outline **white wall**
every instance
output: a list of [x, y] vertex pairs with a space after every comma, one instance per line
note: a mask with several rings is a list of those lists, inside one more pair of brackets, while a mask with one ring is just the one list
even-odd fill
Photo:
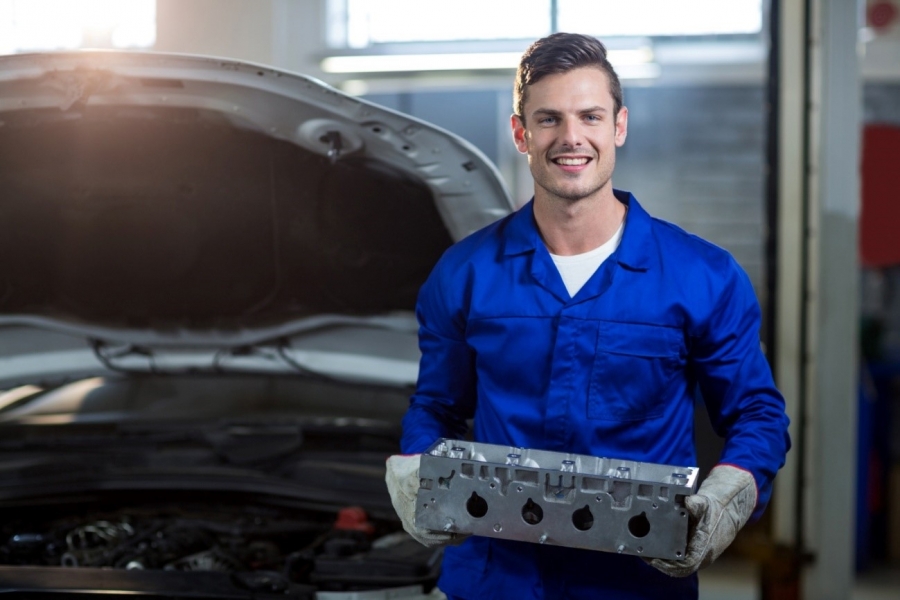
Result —
[[[889, 24], [880, 28], [869, 27], [863, 33], [861, 50], [864, 55], [862, 66], [862, 74], [865, 81], [900, 81], [900, 16], [896, 16]], [[900, 0], [888, 0], [894, 7], [896, 14], [900, 15]], [[883, 0], [868, 0], [867, 8], [885, 1]]]
[[325, 0], [157, 0], [157, 41], [154, 47], [155, 51], [200, 54], [256, 62], [319, 77], [318, 62], [324, 54], [325, 42]]

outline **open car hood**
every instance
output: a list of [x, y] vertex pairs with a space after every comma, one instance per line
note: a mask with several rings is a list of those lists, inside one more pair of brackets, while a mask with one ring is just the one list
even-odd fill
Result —
[[[257, 65], [205, 57], [149, 53], [90, 51], [0, 56], [0, 339], [28, 340], [20, 354], [9, 341], [0, 342], [0, 389], [45, 378], [99, 375], [109, 370], [282, 370], [286, 360], [302, 371], [406, 385], [415, 379], [417, 355], [413, 310], [417, 290], [448, 245], [511, 211], [512, 203], [495, 167], [470, 143], [428, 123], [347, 95], [314, 79]], [[81, 342], [46, 346], [24, 330], [52, 330]], [[269, 353], [246, 349], [275, 344]]]
[[0, 56], [0, 326], [41, 326], [122, 343], [139, 342], [147, 346], [232, 346], [286, 333], [326, 314], [360, 318], [412, 310], [418, 290], [436, 260], [452, 242], [508, 213], [513, 205], [496, 169], [473, 145], [435, 126], [347, 95], [316, 80], [262, 66], [214, 58], [148, 53], [90, 51]]

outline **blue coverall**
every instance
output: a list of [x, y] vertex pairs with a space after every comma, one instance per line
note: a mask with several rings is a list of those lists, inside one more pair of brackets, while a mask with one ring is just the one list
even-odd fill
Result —
[[[694, 401], [698, 384], [715, 431], [726, 439], [720, 461], [752, 472], [759, 492], [754, 518], [761, 514], [771, 494], [772, 482], [790, 446], [783, 398], [776, 388], [759, 342], [760, 310], [747, 274], [725, 250], [647, 214], [630, 193], [616, 190], [614, 196], [628, 208], [621, 244], [574, 296], [570, 297], [535, 224], [532, 203], [454, 245], [442, 257], [421, 290], [417, 306], [422, 354], [418, 384], [403, 422], [402, 452], [420, 453], [439, 437], [464, 437], [467, 419], [473, 419], [473, 440], [488, 443], [687, 466], [696, 464], [693, 434]], [[446, 548], [439, 587], [450, 596], [470, 599], [649, 598], [697, 598], [697, 576], [671, 579], [637, 557], [472, 536], [461, 545]]]

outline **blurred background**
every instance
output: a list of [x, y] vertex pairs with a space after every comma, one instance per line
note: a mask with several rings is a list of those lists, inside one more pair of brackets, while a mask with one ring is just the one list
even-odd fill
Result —
[[[316, 77], [344, 91], [435, 123], [468, 139], [497, 164], [518, 205], [530, 199], [532, 184], [526, 163], [510, 141], [512, 76], [519, 56], [531, 41], [557, 30], [593, 34], [605, 42], [623, 83], [630, 127], [628, 142], [619, 152], [614, 185], [632, 191], [649, 211], [728, 249], [749, 273], [764, 312], [763, 343], [789, 407], [794, 444], [766, 518], [744, 531], [725, 557], [700, 579], [703, 598], [900, 598], [900, 0], [276, 0], [0, 0], [0, 54], [79, 48], [119, 48], [208, 55], [252, 61]], [[704, 416], [697, 421], [701, 462], [711, 465], [720, 447]]]

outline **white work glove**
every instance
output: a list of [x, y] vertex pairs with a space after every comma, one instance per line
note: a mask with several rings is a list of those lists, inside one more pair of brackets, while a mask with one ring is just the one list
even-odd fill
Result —
[[757, 491], [754, 477], [747, 471], [728, 465], [719, 465], [714, 467], [695, 495], [686, 497], [685, 504], [690, 516], [692, 525], [685, 558], [681, 560], [655, 559], [646, 561], [652, 566], [672, 577], [685, 577], [710, 564], [732, 543], [737, 533], [748, 521], [757, 503]]
[[388, 458], [386, 464], [386, 475], [385, 479], [394, 509], [400, 518], [404, 529], [417, 541], [427, 547], [441, 546], [461, 541], [461, 537], [454, 533], [421, 529], [415, 526], [415, 514], [419, 481], [420, 454], [414, 455], [393, 455]]

